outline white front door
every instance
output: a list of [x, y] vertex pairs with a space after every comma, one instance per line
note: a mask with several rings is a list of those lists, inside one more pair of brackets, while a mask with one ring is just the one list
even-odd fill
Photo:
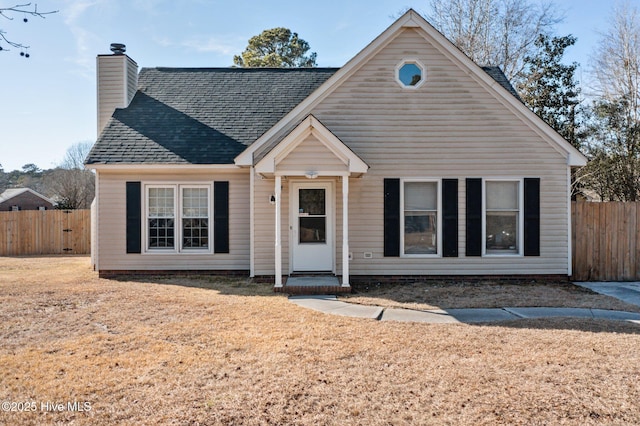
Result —
[[332, 272], [334, 268], [334, 239], [333, 216], [333, 187], [332, 182], [293, 182], [291, 198], [291, 236], [292, 258], [292, 272]]

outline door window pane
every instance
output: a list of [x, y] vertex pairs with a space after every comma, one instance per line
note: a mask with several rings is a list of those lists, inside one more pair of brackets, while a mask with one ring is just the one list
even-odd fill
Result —
[[299, 217], [299, 243], [326, 243], [326, 217], [308, 217]]
[[325, 189], [299, 189], [299, 213], [311, 215], [325, 215]]
[[314, 189], [299, 189], [299, 243], [326, 243], [326, 212], [325, 189], [319, 188]]

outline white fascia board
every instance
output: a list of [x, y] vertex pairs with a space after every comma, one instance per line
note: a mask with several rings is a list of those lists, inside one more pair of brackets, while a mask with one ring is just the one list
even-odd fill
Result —
[[360, 173], [367, 173], [369, 166], [362, 160], [325, 126], [318, 120], [313, 115], [309, 115], [286, 137], [263, 158], [255, 166], [256, 172], [261, 173], [274, 173], [278, 164], [285, 158], [298, 146], [312, 134], [343, 163], [348, 167], [349, 172]]
[[84, 167], [90, 170], [113, 171], [179, 171], [201, 171], [205, 170], [209, 171], [216, 170], [222, 170], [226, 171], [243, 169], [235, 164], [212, 164], [208, 165], [204, 164], [126, 164], [89, 164]]
[[[273, 176], [288, 177], [305, 177], [309, 170], [289, 170], [282, 172], [277, 172], [273, 173]], [[331, 177], [338, 176], [344, 177], [348, 177], [352, 174], [348, 171], [326, 171], [318, 170], [317, 180], [327, 176]], [[309, 182], [314, 180], [306, 178]]]

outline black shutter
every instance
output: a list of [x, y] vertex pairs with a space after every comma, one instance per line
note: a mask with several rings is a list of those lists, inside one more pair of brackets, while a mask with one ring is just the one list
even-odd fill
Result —
[[458, 179], [443, 179], [442, 184], [443, 226], [443, 257], [458, 257]]
[[524, 256], [540, 256], [540, 178], [524, 178]]
[[400, 257], [400, 179], [394, 178], [392, 179], [384, 179], [384, 257]]
[[126, 253], [141, 253], [141, 223], [142, 219], [141, 214], [141, 182], [126, 182]]
[[225, 181], [216, 181], [214, 184], [214, 253], [229, 253], [229, 182]]
[[481, 256], [482, 252], [482, 179], [478, 178], [466, 178], [466, 256]]

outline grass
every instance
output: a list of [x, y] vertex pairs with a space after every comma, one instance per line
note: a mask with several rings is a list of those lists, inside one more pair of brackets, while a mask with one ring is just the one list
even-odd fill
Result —
[[[298, 307], [272, 292], [270, 286], [237, 279], [212, 279], [187, 277], [110, 280], [100, 279], [91, 271], [87, 257], [42, 257], [38, 258], [0, 258], [0, 401], [37, 402], [36, 412], [0, 412], [0, 424], [190, 424], [408, 425], [413, 424], [640, 424], [640, 387], [636, 384], [640, 373], [640, 326], [631, 323], [577, 319], [522, 320], [488, 325], [395, 323], [331, 316]], [[41, 410], [41, 402], [67, 403], [88, 401], [92, 410], [81, 412]], [[584, 294], [605, 303], [599, 296]]]
[[590, 290], [565, 281], [561, 282], [537, 282], [533, 281], [505, 282], [490, 280], [457, 282], [445, 281], [424, 282], [407, 284], [390, 284], [362, 285], [355, 288], [352, 294], [342, 296], [344, 300], [353, 303], [424, 310], [434, 309], [524, 307], [555, 307], [594, 308], [635, 312], [640, 312], [640, 307], [611, 297], [598, 294]]

